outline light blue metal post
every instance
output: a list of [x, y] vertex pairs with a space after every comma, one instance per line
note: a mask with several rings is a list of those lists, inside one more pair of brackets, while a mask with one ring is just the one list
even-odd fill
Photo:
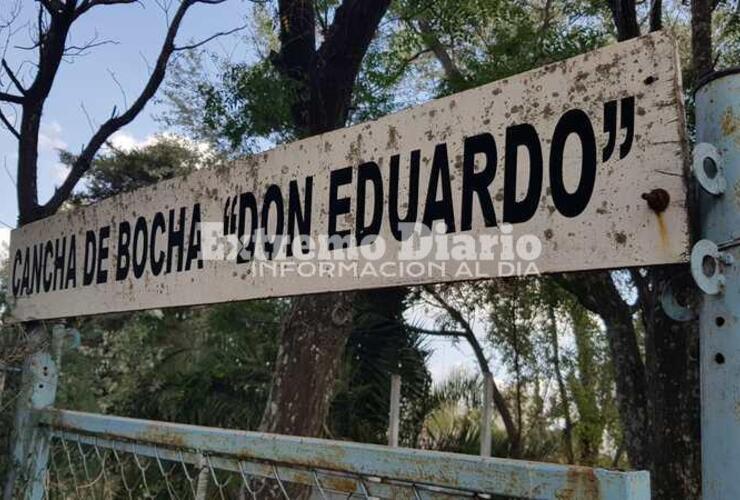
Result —
[[23, 369], [21, 393], [18, 400], [12, 439], [11, 465], [4, 489], [4, 500], [22, 499], [31, 500], [41, 500], [44, 496], [44, 483], [49, 454], [50, 434], [49, 430], [38, 426], [38, 416], [34, 411], [51, 407], [55, 400], [58, 378], [55, 365], [50, 355], [46, 353], [36, 353], [27, 359]]
[[701, 367], [701, 413], [703, 498], [707, 500], [740, 499], [740, 351], [740, 229], [740, 68], [716, 74], [703, 83], [696, 93], [696, 114], [697, 146], [694, 161], [694, 172], [701, 187], [699, 207], [702, 239], [692, 253], [692, 270], [699, 286], [705, 293], [700, 317]]

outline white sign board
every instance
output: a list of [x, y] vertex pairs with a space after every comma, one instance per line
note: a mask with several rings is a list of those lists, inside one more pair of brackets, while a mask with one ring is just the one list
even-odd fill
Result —
[[[674, 43], [666, 34], [653, 34], [438, 100], [375, 121], [312, 137], [237, 162], [229, 168], [207, 169], [103, 201], [90, 207], [65, 212], [13, 231], [10, 258], [9, 295], [15, 320], [29, 320], [280, 296], [528, 274], [673, 263], [687, 260], [688, 237], [683, 174], [686, 147], [679, 70]], [[654, 211], [641, 196], [652, 191]]]

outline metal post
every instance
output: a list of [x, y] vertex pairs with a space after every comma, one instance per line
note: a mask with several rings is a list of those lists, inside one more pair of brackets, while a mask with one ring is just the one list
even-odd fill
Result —
[[201, 456], [199, 461], [199, 465], [200, 469], [197, 479], [197, 484], [195, 500], [206, 500], [209, 480], [210, 467], [205, 456]]
[[21, 392], [18, 400], [13, 430], [10, 468], [4, 490], [4, 500], [19, 498], [30, 500], [41, 500], [44, 496], [44, 485], [49, 452], [50, 436], [48, 430], [38, 426], [34, 411], [51, 407], [55, 400], [58, 378], [55, 365], [50, 355], [42, 352], [34, 354], [27, 359], [23, 368]]
[[700, 317], [701, 417], [703, 499], [709, 500], [740, 499], [740, 483], [737, 476], [740, 469], [740, 265], [740, 142], [740, 68], [715, 74], [701, 84], [696, 93], [696, 121], [697, 143], [694, 160], [694, 173], [702, 189], [699, 205], [702, 241], [698, 242], [692, 253], [692, 272], [699, 286], [705, 293]]
[[483, 388], [484, 392], [483, 407], [481, 418], [480, 445], [480, 457], [491, 457], [491, 436], [492, 428], [493, 406], [493, 375], [490, 373], [486, 373], [483, 379], [484, 384]]
[[394, 447], [398, 447], [399, 443], [400, 419], [401, 380], [401, 376], [397, 374], [392, 374], [391, 379], [390, 403], [388, 441], [389, 446]]

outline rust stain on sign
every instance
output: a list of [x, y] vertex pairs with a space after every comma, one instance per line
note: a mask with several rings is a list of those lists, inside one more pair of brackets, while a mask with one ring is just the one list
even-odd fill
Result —
[[[528, 274], [674, 263], [687, 260], [688, 242], [684, 173], [686, 144], [678, 62], [674, 42], [664, 33], [655, 33], [438, 100], [364, 124], [313, 137], [235, 162], [228, 168], [220, 165], [61, 214], [12, 231], [10, 255], [9, 298], [13, 319], [21, 321], [293, 295]], [[413, 224], [424, 224], [440, 231], [426, 253], [402, 254], [418, 240]], [[665, 192], [671, 201], [657, 213], [641, 197], [641, 193]], [[723, 119], [723, 128], [738, 127], [735, 116]], [[327, 246], [329, 237], [342, 240]]]
[[567, 475], [565, 487], [556, 495], [557, 500], [596, 500], [602, 498], [600, 493], [599, 482], [592, 468], [574, 466], [569, 468]]

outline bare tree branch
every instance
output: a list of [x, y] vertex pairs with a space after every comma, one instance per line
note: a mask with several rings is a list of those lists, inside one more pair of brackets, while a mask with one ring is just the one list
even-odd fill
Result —
[[[103, 123], [84, 148], [73, 164], [69, 174], [47, 203], [40, 207], [40, 215], [44, 217], [54, 213], [71, 194], [74, 188], [90, 166], [93, 158], [100, 148], [112, 134], [131, 122], [143, 109], [147, 103], [154, 95], [164, 79], [168, 62], [175, 49], [175, 39], [183, 19], [188, 9], [195, 4], [199, 3], [210, 4], [219, 4], [226, 0], [186, 0], [181, 2], [172, 20], [153, 70], [143, 90], [133, 103], [122, 114], [118, 115], [114, 112], [110, 118]], [[103, 4], [92, 0], [92, 6]], [[117, 3], [132, 3], [130, 2], [113, 2]]]
[[18, 91], [23, 95], [26, 91], [22, 85], [20, 81], [12, 70], [9, 66], [6, 60], [3, 58], [1, 62], [2, 66], [15, 86]]
[[14, 126], [10, 121], [5, 115], [1, 109], [0, 110], [0, 120], [6, 127], [16, 138], [16, 139], [20, 140], [20, 134]]
[[481, 370], [482, 374], [490, 374], [490, 368], [484, 352], [468, 321], [464, 317], [461, 312], [444, 299], [432, 286], [425, 286], [424, 289], [435, 301], [437, 306], [442, 308], [452, 319], [462, 327], [465, 333], [465, 337], [473, 350]]
[[76, 18], [85, 13], [94, 7], [102, 5], [130, 4], [136, 3], [140, 3], [140, 0], [83, 0], [76, 10], [74, 16]]
[[[425, 286], [424, 290], [433, 297], [439, 307], [445, 310], [452, 318], [464, 331], [464, 337], [468, 342], [475, 354], [479, 364], [482, 374], [487, 375], [491, 374], [490, 368], [482, 348], [475, 335], [470, 324], [459, 310], [454, 307], [448, 302], [431, 286]], [[492, 376], [493, 394], [494, 403], [502, 418], [507, 435], [509, 439], [510, 448], [514, 455], [518, 454], [520, 442], [519, 438], [520, 434], [515, 423], [505, 398], [500, 392]]]
[[0, 92], [0, 101], [3, 101], [18, 104], [23, 104], [24, 100], [24, 96], [19, 96], [12, 94], [4, 92]]
[[246, 24], [227, 31], [219, 32], [201, 41], [188, 45], [179, 46], [172, 49], [175, 51], [179, 51], [190, 50], [198, 48], [210, 42], [217, 38], [230, 35], [246, 29], [249, 26]]
[[463, 74], [453, 60], [448, 51], [441, 42], [426, 19], [422, 18], [418, 20], [418, 27], [423, 39], [425, 43], [434, 54], [441, 65], [448, 81], [455, 83], [464, 83], [466, 79]]
[[102, 46], [107, 45], [118, 45], [119, 42], [112, 40], [97, 40], [97, 34], [93, 38], [81, 46], [73, 45], [65, 47], [64, 56], [70, 58], [75, 57], [82, 56], [86, 55], [89, 50]]
[[434, 330], [426, 329], [407, 324], [403, 324], [403, 326], [415, 332], [420, 334], [432, 336], [451, 337], [466, 337], [467, 333], [463, 331], [455, 330]]
[[7, 157], [6, 155], [3, 159], [3, 167], [8, 177], [11, 181], [13, 185], [17, 187], [17, 183], [15, 179], [8, 168], [7, 161]]

